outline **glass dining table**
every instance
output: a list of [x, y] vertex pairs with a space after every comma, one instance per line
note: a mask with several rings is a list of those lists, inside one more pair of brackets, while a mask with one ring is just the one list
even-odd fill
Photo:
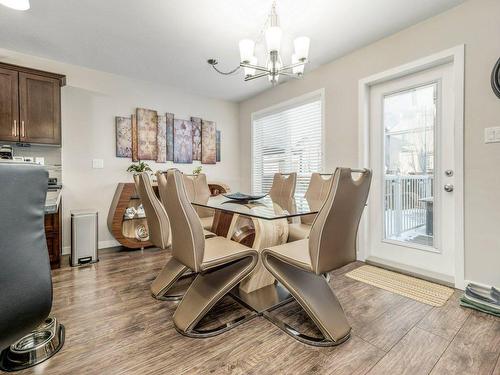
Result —
[[[267, 196], [258, 200], [248, 201], [236, 201], [221, 195], [209, 198], [207, 202], [191, 202], [195, 206], [213, 209], [215, 213], [212, 230], [215, 234], [239, 241], [237, 234], [244, 229], [253, 233], [249, 241], [248, 240], [244, 244], [260, 252], [264, 249], [286, 243], [288, 238], [289, 228], [289, 223], [300, 222], [300, 216], [316, 214], [322, 206], [323, 201], [307, 199], [303, 197], [289, 198]], [[243, 304], [257, 312], [261, 312], [280, 305], [289, 301], [290, 295], [286, 289], [277, 283], [275, 279], [260, 261], [252, 273], [236, 287], [232, 290], [231, 295]]]

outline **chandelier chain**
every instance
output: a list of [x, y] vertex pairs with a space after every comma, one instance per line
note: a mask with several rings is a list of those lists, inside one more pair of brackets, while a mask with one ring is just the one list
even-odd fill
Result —
[[220, 74], [225, 75], [231, 75], [238, 71], [241, 67], [239, 66], [230, 71], [226, 72], [219, 70], [215, 65], [217, 64], [210, 64], [213, 68], [216, 71]]

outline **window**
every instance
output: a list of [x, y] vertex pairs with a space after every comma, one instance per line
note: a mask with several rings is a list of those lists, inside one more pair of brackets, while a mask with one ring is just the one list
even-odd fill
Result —
[[274, 173], [284, 173], [297, 172], [297, 178], [296, 195], [303, 196], [307, 189], [312, 172], [321, 172], [323, 167], [322, 126], [322, 104], [322, 93], [315, 93], [298, 99], [289, 104], [280, 105], [253, 115], [252, 149], [253, 153], [252, 168], [252, 192], [257, 193], [266, 193], [271, 189]]

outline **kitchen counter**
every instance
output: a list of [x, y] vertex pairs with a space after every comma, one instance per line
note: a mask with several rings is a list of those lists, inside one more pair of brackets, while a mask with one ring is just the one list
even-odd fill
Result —
[[58, 189], [56, 190], [51, 190], [47, 191], [46, 201], [45, 204], [45, 214], [47, 215], [49, 214], [53, 214], [57, 213], [61, 199], [62, 193], [62, 189]]

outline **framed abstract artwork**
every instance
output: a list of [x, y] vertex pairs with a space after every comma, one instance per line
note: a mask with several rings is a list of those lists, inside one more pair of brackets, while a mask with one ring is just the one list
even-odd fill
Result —
[[125, 117], [115, 116], [116, 134], [116, 157], [125, 158], [132, 158], [132, 134], [131, 117]]
[[174, 119], [173, 135], [174, 139], [174, 144], [173, 148], [174, 154], [174, 163], [192, 163], [193, 159], [193, 154], [192, 150], [193, 146], [192, 137], [192, 122], [187, 120]]
[[174, 114], [172, 113], [166, 113], [166, 160], [169, 161], [173, 161], [174, 159], [174, 154], [173, 150], [174, 144], [173, 130], [174, 124]]
[[135, 114], [131, 115], [131, 126], [132, 146], [132, 161], [135, 162], [139, 161], [138, 154], [137, 130], [137, 118]]
[[193, 128], [193, 160], [201, 161], [201, 131], [202, 119], [197, 117], [191, 117], [191, 120]]
[[158, 115], [157, 136], [157, 155], [156, 162], [161, 163], [165, 163], [167, 160], [167, 151], [166, 128], [166, 122], [167, 118], [166, 115]]
[[157, 141], [158, 119], [157, 111], [141, 108], [137, 108], [136, 112], [137, 118], [137, 131], [138, 153], [138, 160], [157, 160]]
[[216, 132], [216, 161], [219, 162], [221, 161], [221, 132], [222, 131], [218, 130]]
[[201, 147], [202, 155], [201, 160], [202, 164], [216, 164], [216, 123], [212, 121], [207, 121], [203, 120], [202, 123], [202, 149]]

